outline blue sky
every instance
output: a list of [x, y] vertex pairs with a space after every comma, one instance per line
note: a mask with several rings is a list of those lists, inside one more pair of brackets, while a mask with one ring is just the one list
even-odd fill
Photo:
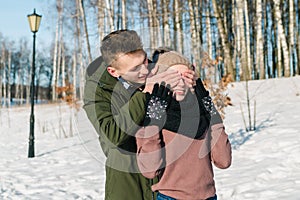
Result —
[[34, 8], [36, 8], [36, 13], [42, 15], [41, 25], [37, 34], [37, 42], [43, 44], [49, 44], [53, 38], [51, 36], [55, 30], [55, 26], [54, 17], [51, 17], [49, 10], [51, 6], [48, 4], [53, 2], [50, 0], [0, 0], [0, 31], [4, 37], [10, 39], [8, 40], [13, 40], [17, 41], [21, 38], [24, 37], [31, 41], [32, 39], [32, 34], [30, 30], [27, 18], [27, 15], [33, 13]]

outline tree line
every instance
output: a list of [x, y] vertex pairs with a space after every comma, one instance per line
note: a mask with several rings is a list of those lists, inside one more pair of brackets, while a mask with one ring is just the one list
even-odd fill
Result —
[[[37, 49], [36, 67], [37, 67], [35, 84], [37, 88], [47, 88], [45, 97], [55, 102], [59, 97], [57, 87], [65, 87], [71, 84], [76, 87], [73, 92], [75, 97], [82, 98], [84, 81], [84, 75], [87, 65], [100, 54], [100, 47], [102, 38], [111, 31], [124, 28], [137, 30], [143, 40], [146, 51], [151, 55], [152, 50], [160, 46], [168, 46], [184, 54], [194, 63], [201, 75], [205, 77], [208, 72], [214, 72], [214, 81], [218, 81], [224, 76], [230, 74], [233, 80], [240, 81], [300, 75], [300, 0], [185, 0], [144, 0], [138, 1], [126, 0], [51, 0], [49, 6], [49, 10], [56, 21], [53, 30], [53, 36], [51, 44], [46, 50]], [[19, 41], [12, 41], [0, 34], [0, 95], [2, 103], [6, 99], [18, 98], [29, 99], [31, 59], [31, 51], [30, 42], [23, 39]]]

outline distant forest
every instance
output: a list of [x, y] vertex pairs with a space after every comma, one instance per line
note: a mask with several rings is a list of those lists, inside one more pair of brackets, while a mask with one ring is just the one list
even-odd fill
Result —
[[[234, 81], [245, 81], [257, 79], [288, 77], [300, 74], [300, 0], [185, 0], [140, 0], [50, 0], [49, 10], [56, 22], [56, 26], [52, 27], [54, 34], [50, 46], [45, 49], [36, 48], [36, 76], [35, 83], [38, 99], [47, 99], [51, 101], [57, 101], [61, 96], [56, 88], [64, 88], [71, 85], [78, 88], [71, 92], [73, 96], [82, 100], [85, 69], [90, 62], [100, 55], [99, 48], [103, 37], [110, 32], [119, 29], [134, 29], [140, 34], [149, 57], [155, 48], [162, 46], [168, 46], [184, 54], [195, 64], [204, 80], [208, 72], [213, 74], [216, 83], [224, 76], [230, 74]], [[9, 105], [9, 101], [15, 99], [24, 99], [24, 103], [29, 101], [31, 60], [32, 56], [32, 42], [24, 39], [13, 41], [0, 34], [0, 99], [2, 105]], [[37, 40], [43, 40], [37, 36]]]

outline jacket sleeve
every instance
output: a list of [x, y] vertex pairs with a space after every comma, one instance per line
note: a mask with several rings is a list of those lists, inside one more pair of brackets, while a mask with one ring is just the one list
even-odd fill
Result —
[[161, 139], [158, 126], [147, 126], [147, 127], [139, 129], [136, 135], [137, 147], [137, 161], [139, 169], [144, 176], [151, 179], [158, 175], [160, 171], [159, 169], [160, 169], [163, 163], [162, 152], [161, 143]]
[[219, 123], [214, 125], [211, 127], [211, 140], [210, 144], [211, 148], [211, 158], [215, 166], [219, 168], [224, 169], [228, 168], [231, 164], [232, 158], [231, 145], [228, 136], [225, 132], [225, 129], [223, 123]]
[[[141, 92], [137, 92], [133, 95], [131, 97], [128, 102], [118, 108], [115, 108], [116, 112], [113, 114], [112, 108], [114, 105], [113, 101], [110, 97], [110, 92], [103, 89], [97, 86], [98, 83], [93, 81], [87, 81], [85, 88], [84, 101], [84, 105], [83, 107], [85, 110], [89, 119], [98, 133], [102, 143], [110, 144], [120, 146], [127, 142], [131, 138], [133, 137], [138, 129], [144, 118], [145, 112], [145, 107], [146, 95]], [[95, 88], [94, 90], [90, 88]]]

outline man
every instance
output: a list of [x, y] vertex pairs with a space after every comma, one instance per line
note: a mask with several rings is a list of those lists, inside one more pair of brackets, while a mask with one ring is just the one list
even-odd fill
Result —
[[[89, 119], [98, 133], [101, 146], [103, 151], [107, 158], [106, 165], [105, 200], [151, 200], [155, 198], [150, 187], [157, 180], [148, 179], [142, 176], [137, 166], [136, 155], [137, 150], [135, 134], [139, 128], [143, 123], [145, 112], [146, 92], [151, 92], [154, 84], [164, 81], [172, 87], [175, 87], [181, 78], [181, 74], [176, 71], [170, 71], [156, 75], [152, 75], [158, 70], [155, 68], [149, 72], [147, 56], [143, 49], [142, 43], [136, 32], [131, 30], [120, 30], [111, 33], [103, 39], [101, 49], [102, 56], [98, 58], [89, 65], [87, 69], [84, 99], [84, 107]], [[194, 76], [192, 72], [184, 77], [187, 79]], [[186, 81], [192, 86], [192, 81], [189, 82], [190, 79]]]

